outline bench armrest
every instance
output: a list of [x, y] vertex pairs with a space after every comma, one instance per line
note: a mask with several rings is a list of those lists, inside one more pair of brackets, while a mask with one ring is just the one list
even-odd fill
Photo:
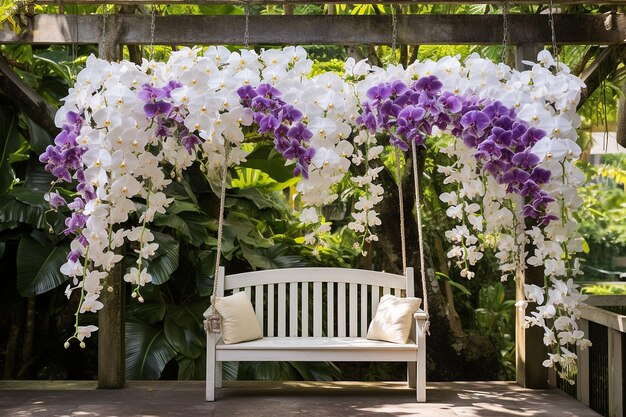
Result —
[[418, 309], [418, 311], [413, 314], [413, 318], [416, 320], [421, 320], [425, 321], [427, 318], [427, 316], [423, 309]]

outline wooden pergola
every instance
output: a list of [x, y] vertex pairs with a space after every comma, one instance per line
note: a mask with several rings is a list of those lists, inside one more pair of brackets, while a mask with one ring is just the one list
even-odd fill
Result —
[[[418, 3], [410, 0], [362, 0], [355, 2], [336, 0], [251, 0], [247, 1], [229, 0], [39, 0], [27, 3], [23, 11], [27, 19], [26, 27], [19, 35], [6, 28], [0, 31], [0, 44], [65, 45], [99, 44], [102, 58], [110, 60], [119, 60], [122, 45], [177, 45], [242, 44], [247, 20], [250, 45], [318, 44], [333, 45], [390, 45], [392, 38], [392, 17], [388, 15], [254, 15], [249, 17], [238, 15], [182, 15], [152, 16], [146, 8], [154, 4], [249, 5], [282, 5], [292, 12], [292, 6], [302, 4], [330, 4], [363, 3], [394, 5], [433, 4], [492, 4], [504, 6], [508, 1], [455, 1], [433, 0]], [[558, 2], [559, 6], [601, 4], [607, 6], [606, 14], [563, 14], [555, 8], [554, 22], [556, 42], [560, 45], [590, 45], [607, 46], [581, 75], [587, 85], [582, 102], [597, 88], [601, 81], [626, 58], [626, 15], [619, 12], [626, 0], [606, 0], [598, 2], [575, 0]], [[496, 14], [474, 15], [429, 14], [425, 15], [397, 14], [397, 45], [458, 44], [500, 45], [503, 41], [503, 16]], [[114, 292], [101, 295], [106, 308], [99, 313], [99, 386], [107, 389], [124, 386], [124, 362], [123, 271], [119, 266], [113, 273]], [[508, 44], [514, 47], [517, 66], [521, 68], [521, 60], [534, 60], [538, 51], [553, 41], [548, 14], [508, 14]], [[521, 325], [524, 316], [517, 311], [517, 382], [524, 387], [538, 388], [546, 386], [547, 370], [540, 364], [546, 355], [542, 339], [542, 330], [535, 327], [524, 331]], [[54, 112], [51, 108], [18, 77], [4, 60], [0, 58], [0, 87], [9, 91], [27, 112]], [[97, 5], [144, 6], [145, 14], [136, 14], [136, 7], [122, 7], [121, 13], [101, 15], [49, 14], [28, 14], [31, 4], [64, 6], [70, 4]], [[517, 281], [517, 299], [523, 299], [523, 282], [544, 285], [543, 269], [530, 267]], [[538, 4], [537, 1], [517, 0], [514, 4]]]

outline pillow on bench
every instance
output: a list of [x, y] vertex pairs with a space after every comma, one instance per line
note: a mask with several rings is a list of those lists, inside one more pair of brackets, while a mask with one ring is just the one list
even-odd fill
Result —
[[222, 318], [221, 323], [221, 331], [223, 340], [225, 344], [232, 344], [262, 338], [262, 333], [256, 318], [253, 307], [245, 292], [240, 292], [233, 295], [225, 297], [217, 297], [215, 301], [215, 308]]
[[408, 340], [413, 320], [413, 315], [418, 309], [421, 303], [421, 299], [412, 297], [398, 297], [388, 294], [381, 297], [375, 316], [372, 320], [368, 329], [367, 335], [367, 339], [379, 340], [402, 344], [405, 344]]

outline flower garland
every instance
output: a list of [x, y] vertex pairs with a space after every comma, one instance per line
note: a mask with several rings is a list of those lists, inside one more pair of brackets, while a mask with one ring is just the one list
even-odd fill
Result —
[[[384, 190], [376, 181], [383, 164], [374, 164], [385, 148], [379, 137], [386, 136], [390, 144], [406, 152], [411, 141], [425, 147], [427, 137], [449, 131], [455, 139], [442, 151], [457, 160], [453, 165], [437, 168], [456, 189], [440, 196], [448, 206], [447, 215], [460, 223], [444, 234], [453, 244], [448, 256], [459, 264], [462, 276], [473, 278], [472, 266], [481, 259], [484, 246], [495, 241], [503, 279], [528, 265], [545, 265], [546, 287], [526, 286], [526, 300], [538, 305], [525, 322], [544, 327], [551, 356], [543, 365], [556, 367], [570, 380], [574, 355], [569, 347], [590, 344], [575, 325], [581, 297], [570, 278], [579, 272], [575, 253], [583, 248], [571, 213], [581, 202], [575, 190], [583, 179], [573, 163], [581, 152], [573, 140], [580, 120], [575, 112], [582, 83], [561, 64], [555, 73], [550, 54], [542, 52], [529, 71], [520, 72], [472, 55], [463, 63], [454, 57], [380, 69], [348, 58], [343, 76], [331, 72], [308, 78], [312, 63], [301, 46], [276, 50], [231, 52], [223, 47], [210, 47], [201, 55], [199, 48], [184, 48], [173, 53], [167, 63], [144, 62], [140, 67], [128, 62], [111, 63], [90, 57], [56, 117], [61, 132], [40, 159], [61, 183], [76, 181], [76, 192], [64, 233], [75, 237], [63, 273], [72, 278], [66, 293], [81, 292], [74, 337], [82, 344], [96, 326], [79, 326], [79, 314], [103, 308], [98, 298], [110, 270], [123, 257], [115, 250], [132, 241], [137, 260], [123, 277], [133, 285], [133, 295], [142, 301], [140, 289], [152, 279], [145, 263], [159, 247], [149, 226], [157, 213], [164, 213], [171, 201], [163, 190], [197, 159], [211, 179], [218, 176], [225, 161], [225, 147], [230, 148], [228, 163], [239, 164], [247, 156], [239, 145], [245, 140], [244, 130], [252, 129], [271, 138], [275, 147], [293, 167], [294, 175], [304, 177], [297, 185], [303, 207], [299, 219], [313, 230], [304, 237], [307, 244], [324, 244], [318, 236], [329, 233], [331, 224], [322, 222], [316, 208], [339, 198], [333, 188], [356, 166], [361, 174], [350, 177], [359, 195], [349, 227], [363, 237], [356, 245], [363, 250], [364, 243], [377, 240], [374, 230], [381, 223], [375, 208], [384, 197]], [[54, 208], [67, 204], [56, 191], [47, 197]], [[122, 228], [134, 211], [138, 214], [139, 226]], [[525, 253], [527, 243], [534, 251]]]

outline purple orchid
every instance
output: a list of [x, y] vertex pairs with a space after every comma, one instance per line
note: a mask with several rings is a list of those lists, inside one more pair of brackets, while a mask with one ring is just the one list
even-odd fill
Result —
[[241, 105], [246, 108], [250, 108], [253, 112], [252, 120], [257, 126], [257, 131], [262, 134], [271, 133], [274, 137], [275, 149], [281, 153], [286, 159], [296, 160], [294, 171], [295, 176], [301, 175], [308, 179], [308, 169], [315, 150], [308, 145], [309, 140], [314, 136], [302, 121], [302, 112], [280, 99], [281, 93], [278, 89], [270, 84], [261, 84], [255, 88], [251, 86], [243, 86], [237, 90]]
[[536, 167], [540, 159], [528, 149], [544, 136], [545, 132], [529, 126], [516, 118], [516, 112], [497, 101], [482, 100], [474, 96], [456, 95], [450, 92], [440, 92], [443, 85], [434, 75], [420, 79], [408, 88], [402, 82], [385, 82], [371, 88], [366, 93], [369, 100], [363, 103], [361, 115], [357, 119], [357, 123], [373, 133], [382, 128], [388, 135], [390, 143], [403, 151], [407, 151], [411, 142], [424, 146], [426, 136], [430, 135], [434, 125], [443, 130], [448, 130], [454, 135], [461, 138], [468, 147], [476, 149], [475, 158], [481, 162], [482, 169], [495, 177], [499, 183], [505, 184], [507, 191], [517, 193], [532, 201], [525, 210], [526, 215], [548, 222], [553, 218], [544, 215], [546, 207], [553, 200], [539, 187], [550, 180], [550, 172]]

